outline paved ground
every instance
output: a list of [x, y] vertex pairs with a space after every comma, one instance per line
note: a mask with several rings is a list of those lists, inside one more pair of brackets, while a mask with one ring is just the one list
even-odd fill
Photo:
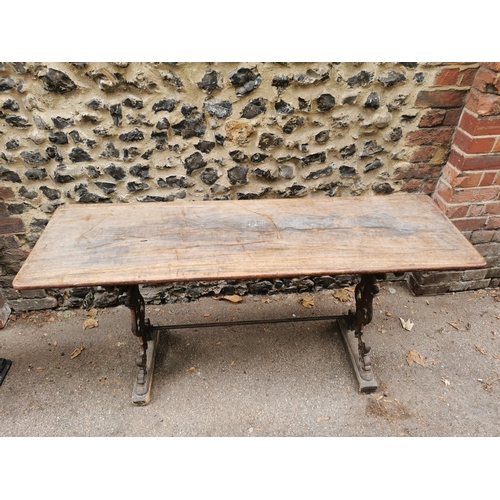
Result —
[[[13, 317], [0, 335], [0, 355], [14, 362], [0, 390], [0, 436], [500, 436], [500, 289], [414, 298], [403, 283], [385, 283], [376, 299], [372, 324], [366, 330], [368, 343], [372, 344], [372, 362], [381, 388], [371, 395], [359, 394], [341, 339], [330, 321], [171, 331], [162, 335], [156, 363], [151, 403], [143, 408], [131, 405], [131, 394], [135, 372], [136, 340], [131, 333], [128, 309], [123, 307], [97, 310], [96, 327], [83, 329], [94, 320], [83, 310], [37, 312]], [[191, 303], [147, 307], [153, 323], [193, 322], [335, 314], [348, 309], [353, 296], [335, 298], [330, 290], [311, 295], [245, 296], [240, 303], [207, 298]], [[315, 304], [307, 309], [299, 300], [309, 296]], [[400, 318], [413, 322], [411, 330], [404, 329]], [[85, 348], [75, 358], [70, 355], [80, 347]]]

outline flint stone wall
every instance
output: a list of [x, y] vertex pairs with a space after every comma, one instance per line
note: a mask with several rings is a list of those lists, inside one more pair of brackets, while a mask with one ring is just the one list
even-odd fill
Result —
[[[85, 289], [20, 292], [12, 289], [12, 280], [56, 208], [66, 203], [182, 202], [186, 200], [212, 200], [333, 196], [381, 196], [397, 191], [432, 193], [448, 156], [452, 135], [478, 63], [403, 63], [0, 63], [0, 286], [7, 303], [15, 311], [60, 306], [117, 305], [122, 299], [115, 290]], [[149, 303], [187, 300], [211, 293], [268, 293], [313, 290], [351, 283], [351, 276], [266, 281], [174, 284], [143, 289]], [[445, 79], [451, 70], [454, 80]]]

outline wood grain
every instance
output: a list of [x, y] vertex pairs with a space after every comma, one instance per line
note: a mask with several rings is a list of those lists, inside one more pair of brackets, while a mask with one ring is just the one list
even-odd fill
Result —
[[251, 200], [199, 202], [66, 205], [57, 209], [12, 284], [17, 289], [51, 288], [104, 285], [149, 284], [180, 281], [261, 278], [433, 270], [466, 269], [485, 266], [484, 259], [426, 195], [395, 194], [387, 196]]

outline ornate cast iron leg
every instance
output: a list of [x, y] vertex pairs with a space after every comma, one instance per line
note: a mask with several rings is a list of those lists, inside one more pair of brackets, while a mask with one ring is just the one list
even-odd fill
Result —
[[131, 312], [131, 324], [132, 332], [139, 338], [140, 344], [140, 352], [135, 361], [138, 368], [138, 373], [133, 392], [132, 399], [133, 403], [137, 405], [144, 405], [149, 404], [155, 357], [159, 334], [158, 330], [152, 330], [149, 320], [145, 318], [145, 305], [143, 297], [140, 293], [138, 285], [134, 285], [127, 288], [127, 295], [126, 304], [129, 308]]
[[371, 348], [364, 342], [362, 329], [371, 322], [373, 315], [373, 298], [380, 291], [376, 283], [376, 279], [383, 279], [383, 275], [377, 275], [369, 274], [362, 276], [360, 281], [355, 288], [355, 294], [356, 308], [355, 312], [349, 311], [346, 322], [342, 321], [339, 322], [342, 337], [349, 353], [354, 371], [358, 380], [360, 392], [370, 392], [376, 390], [378, 385], [375, 380], [371, 365], [371, 360], [369, 354]]

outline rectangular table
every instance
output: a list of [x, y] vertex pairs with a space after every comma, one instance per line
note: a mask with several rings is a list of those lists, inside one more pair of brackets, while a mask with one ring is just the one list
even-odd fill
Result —
[[151, 326], [145, 315], [145, 304], [138, 285], [174, 282], [359, 274], [361, 279], [355, 290], [356, 310], [345, 316], [328, 316], [329, 319], [343, 319], [343, 334], [361, 390], [374, 390], [376, 384], [361, 329], [372, 320], [372, 300], [378, 290], [375, 283], [386, 273], [402, 273], [410, 271], [467, 269], [485, 266], [484, 259], [426, 195], [395, 194], [384, 196], [187, 202], [66, 205], [57, 209], [13, 282], [14, 289], [25, 289], [108, 286], [123, 287], [132, 316], [132, 330], [140, 339], [139, 375], [134, 388], [133, 402], [145, 405], [149, 400], [158, 332], [169, 327]]

